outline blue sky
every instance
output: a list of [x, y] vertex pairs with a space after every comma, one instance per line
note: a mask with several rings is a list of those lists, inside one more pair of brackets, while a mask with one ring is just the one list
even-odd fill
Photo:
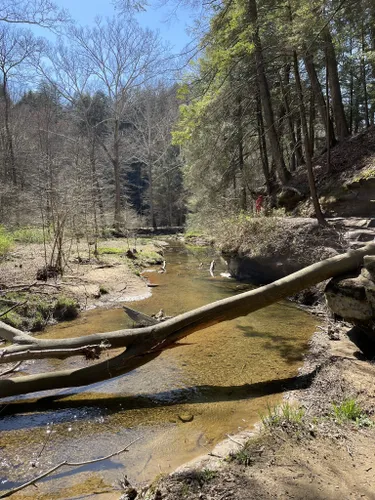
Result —
[[[191, 40], [186, 33], [186, 28], [190, 21], [190, 12], [186, 9], [179, 8], [177, 15], [168, 15], [173, 7], [167, 6], [156, 8], [151, 6], [144, 12], [139, 13], [136, 17], [141, 25], [159, 31], [163, 39], [169, 42], [175, 52], [179, 51]], [[104, 17], [112, 17], [116, 12], [110, 0], [54, 0], [55, 4], [68, 10], [75, 21], [81, 25], [91, 25], [97, 15]], [[51, 38], [46, 30], [38, 30], [38, 34]], [[149, 2], [154, 4], [157, 2]]]

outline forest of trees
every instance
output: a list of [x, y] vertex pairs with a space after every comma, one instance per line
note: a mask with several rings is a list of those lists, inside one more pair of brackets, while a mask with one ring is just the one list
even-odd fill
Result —
[[174, 140], [181, 145], [185, 164], [186, 186], [191, 194], [190, 209], [202, 218], [211, 219], [216, 214], [247, 212], [252, 209], [253, 201], [258, 194], [267, 195], [271, 201], [275, 193], [291, 179], [300, 165], [306, 170], [317, 217], [322, 221], [319, 204], [314, 189], [312, 158], [327, 150], [327, 175], [330, 174], [329, 154], [332, 147], [349, 136], [365, 129], [374, 123], [375, 41], [375, 2], [371, 0], [229, 0], [214, 6], [208, 29], [201, 41], [203, 53], [179, 90], [186, 100], [181, 109], [181, 116], [174, 135]]
[[[73, 232], [100, 235], [111, 229], [120, 233], [135, 225], [163, 226], [184, 225], [187, 211], [205, 218], [212, 214], [249, 212], [253, 210], [253, 200], [261, 193], [273, 199], [274, 194], [291, 179], [301, 164], [306, 168], [317, 218], [322, 218], [314, 186], [312, 167], [314, 155], [328, 151], [341, 141], [373, 124], [375, 112], [375, 0], [228, 0], [189, 5], [201, 13], [193, 30], [199, 40], [197, 47], [178, 58], [172, 55], [157, 33], [140, 27], [128, 11], [134, 8], [148, 8], [140, 3], [116, 1], [122, 15], [106, 20], [98, 19], [92, 27], [79, 27], [47, 0], [13, 2], [0, 0], [0, 224], [8, 226], [42, 224], [59, 234], [67, 227]], [[61, 34], [54, 44], [36, 36], [28, 29], [30, 24], [53, 28]], [[183, 76], [175, 71], [185, 64]]]
[[54, 44], [34, 36], [30, 30], [16, 22], [0, 21], [0, 223], [9, 227], [42, 224], [55, 235], [63, 235], [66, 230], [77, 235], [101, 236], [110, 229], [122, 233], [129, 228], [142, 225], [165, 226], [181, 225], [184, 221], [185, 210], [182, 192], [182, 177], [178, 146], [171, 145], [171, 131], [178, 115], [177, 86], [171, 77], [173, 60], [157, 33], [141, 28], [131, 17], [120, 17], [106, 20], [97, 19], [93, 27], [80, 27], [64, 20], [61, 35]]

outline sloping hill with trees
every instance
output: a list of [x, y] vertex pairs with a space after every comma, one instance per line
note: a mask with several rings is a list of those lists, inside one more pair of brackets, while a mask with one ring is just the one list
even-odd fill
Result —
[[[359, 136], [351, 143], [350, 136], [367, 129], [374, 123], [373, 90], [374, 67], [373, 63], [374, 39], [373, 23], [375, 7], [372, 1], [355, 2], [347, 1], [284, 2], [251, 0], [225, 3], [215, 10], [207, 33], [202, 41], [203, 53], [192, 73], [186, 77], [186, 84], [183, 88], [186, 104], [182, 106], [180, 122], [174, 135], [175, 141], [181, 145], [186, 165], [186, 180], [192, 194], [190, 209], [204, 218], [210, 214], [254, 211], [254, 202], [260, 193], [266, 196], [271, 206], [277, 206], [277, 195], [284, 186], [295, 186], [305, 197], [307, 184], [316, 216], [323, 223], [319, 200], [316, 192], [314, 174], [318, 177], [318, 196], [324, 178], [336, 184], [338, 171], [354, 167], [350, 163], [372, 151], [371, 140], [366, 141], [366, 136]], [[313, 168], [314, 158], [318, 158], [319, 167]], [[324, 159], [318, 155], [325, 151]]]

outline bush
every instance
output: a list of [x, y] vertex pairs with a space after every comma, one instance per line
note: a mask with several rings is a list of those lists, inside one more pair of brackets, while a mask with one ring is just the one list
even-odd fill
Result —
[[276, 255], [281, 258], [296, 262], [301, 266], [305, 266], [315, 262], [335, 255], [343, 250], [342, 236], [334, 227], [320, 227], [314, 219], [296, 219], [285, 217], [252, 216], [241, 214], [241, 215], [224, 220], [219, 227], [215, 227], [213, 235], [219, 247], [225, 252], [255, 257], [272, 258]]
[[367, 426], [372, 426], [374, 423], [368, 417], [361, 407], [354, 398], [350, 398], [345, 400], [339, 405], [333, 404], [333, 416], [337, 422], [337, 423], [341, 424], [351, 421], [362, 427]]
[[76, 318], [79, 314], [79, 305], [74, 299], [67, 297], [60, 297], [54, 306], [53, 311], [53, 315], [56, 320], [61, 321], [68, 320], [72, 320]]
[[[29, 243], [27, 244], [36, 243], [44, 243], [44, 238], [43, 229], [35, 227], [24, 227], [13, 231], [12, 235], [15, 241], [21, 243]], [[45, 240], [48, 240], [47, 235]]]
[[98, 249], [100, 255], [101, 254], [122, 254], [124, 253], [124, 249], [113, 247], [102, 247]]
[[280, 406], [276, 406], [272, 407], [268, 406], [266, 415], [261, 417], [263, 425], [266, 427], [277, 427], [281, 425], [290, 424], [301, 424], [304, 416], [305, 412], [303, 408], [293, 406], [288, 403], [285, 403]]
[[14, 241], [11, 235], [1, 226], [0, 227], [0, 259], [6, 256], [12, 249], [14, 245]]

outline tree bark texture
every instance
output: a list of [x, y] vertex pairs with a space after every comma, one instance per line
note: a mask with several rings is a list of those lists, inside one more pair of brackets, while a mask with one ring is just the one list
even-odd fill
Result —
[[264, 63], [261, 40], [259, 34], [257, 10], [256, 0], [248, 0], [248, 17], [253, 30], [253, 39], [256, 64], [256, 74], [259, 84], [260, 95], [262, 104], [269, 142], [271, 147], [272, 157], [276, 167], [281, 183], [286, 183], [290, 177], [290, 173], [286, 168], [275, 123], [270, 91]]
[[329, 79], [331, 94], [331, 98], [337, 133], [340, 142], [349, 136], [349, 131], [343, 105], [341, 90], [338, 72], [338, 66], [335, 49], [329, 28], [325, 27], [323, 31], [323, 35], [326, 46], [327, 54], [327, 63], [329, 70]]

